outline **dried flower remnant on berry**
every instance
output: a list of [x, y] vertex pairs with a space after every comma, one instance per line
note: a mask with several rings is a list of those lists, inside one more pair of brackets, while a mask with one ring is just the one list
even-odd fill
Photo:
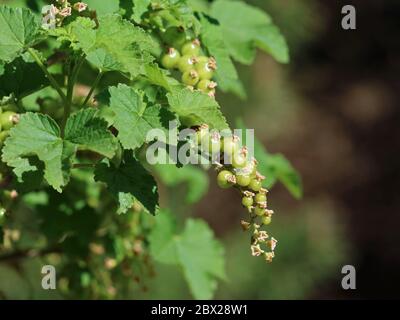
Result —
[[79, 12], [82, 12], [86, 10], [88, 6], [86, 3], [80, 2], [78, 2], [74, 4], [74, 9]]

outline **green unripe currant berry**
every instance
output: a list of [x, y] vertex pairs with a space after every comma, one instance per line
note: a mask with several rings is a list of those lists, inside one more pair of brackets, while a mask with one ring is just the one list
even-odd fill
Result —
[[210, 154], [216, 154], [220, 152], [221, 148], [221, 137], [219, 133], [217, 132], [211, 132], [209, 135], [208, 140], [209, 138], [208, 145], [208, 149]]
[[267, 197], [265, 193], [261, 192], [260, 192], [256, 194], [255, 199], [254, 199], [256, 203], [265, 203], [267, 201]]
[[268, 216], [264, 216], [262, 219], [262, 223], [265, 225], [269, 225], [270, 224], [272, 219], [270, 215], [266, 215]]
[[199, 54], [201, 45], [199, 40], [197, 39], [194, 40], [189, 42], [188, 42], [183, 45], [181, 49], [182, 55], [192, 55], [196, 56]]
[[218, 175], [217, 178], [217, 182], [220, 187], [225, 189], [230, 187], [234, 185], [236, 181], [235, 180], [235, 176], [230, 171], [226, 170], [222, 170]]
[[230, 157], [239, 150], [239, 137], [235, 136], [228, 136], [223, 138], [223, 150], [224, 154]]
[[19, 122], [19, 115], [12, 111], [7, 111], [0, 114], [0, 125], [1, 123], [2, 130], [8, 130], [12, 128], [15, 124]]
[[256, 206], [254, 210], [254, 212], [256, 215], [261, 217], [265, 215], [266, 211], [266, 208], [260, 206]]
[[242, 204], [244, 207], [248, 207], [247, 208], [252, 206], [253, 204], [253, 198], [249, 196], [244, 196], [242, 199]]
[[236, 176], [236, 181], [238, 185], [242, 187], [246, 187], [250, 184], [251, 180], [250, 176], [246, 175], [238, 174]]
[[203, 80], [201, 80], [197, 85], [197, 89], [198, 89], [203, 92], [208, 94], [208, 93], [212, 92], [215, 93], [215, 88], [217, 87], [217, 83], [213, 81], [211, 81], [207, 79]]
[[198, 73], [194, 70], [190, 70], [185, 72], [182, 74], [182, 82], [187, 85], [190, 86], [194, 86], [198, 83], [199, 79], [199, 77]]
[[173, 48], [169, 48], [167, 54], [166, 54], [162, 57], [161, 62], [162, 66], [167, 69], [171, 69], [176, 68], [180, 60], [181, 56], [179, 52], [175, 49]]
[[198, 61], [199, 65], [201, 63], [208, 63], [208, 62], [210, 58], [206, 56], [200, 56], [198, 57]]
[[262, 184], [260, 180], [258, 179], [252, 179], [249, 185], [249, 188], [254, 191], [256, 192], [260, 191], [261, 187], [262, 189]]
[[196, 69], [198, 72], [201, 79], [206, 79], [210, 80], [212, 78], [217, 67], [215, 59], [211, 58], [208, 58], [210, 59], [206, 62], [197, 63], [196, 68]]
[[3, 226], [5, 221], [5, 216], [6, 210], [3, 208], [1, 202], [0, 204], [0, 226]]
[[0, 148], [2, 148], [4, 144], [4, 142], [8, 136], [9, 135], [9, 131], [1, 131], [0, 134]]
[[241, 152], [237, 152], [236, 154], [235, 152], [232, 158], [232, 166], [235, 168], [244, 168], [247, 164], [247, 159], [246, 155]]
[[195, 56], [187, 55], [183, 55], [179, 60], [178, 65], [177, 65], [179, 70], [183, 73], [187, 71], [192, 70], [195, 68], [195, 64], [196, 65], [198, 60], [197, 59]]
[[202, 144], [203, 140], [209, 133], [209, 129], [208, 125], [204, 124], [199, 127], [199, 128], [196, 132], [195, 139], [195, 143], [198, 145]]
[[175, 27], [169, 27], [165, 32], [161, 34], [161, 36], [164, 42], [173, 45], [173, 47], [177, 48], [181, 48], [186, 41], [187, 41], [185, 33], [181, 28]]

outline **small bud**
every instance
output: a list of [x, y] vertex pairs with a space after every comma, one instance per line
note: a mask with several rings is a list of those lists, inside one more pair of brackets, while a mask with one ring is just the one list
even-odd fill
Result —
[[256, 172], [256, 179], [261, 180], [259, 181], [265, 180], [265, 176], [262, 175], [258, 172]]
[[196, 46], [200, 46], [201, 44], [199, 39], [195, 39], [195, 41], [194, 39], [192, 43]]
[[210, 81], [209, 85], [208, 83], [208, 88], [211, 89], [215, 89], [218, 85], [216, 82], [212, 81]]
[[271, 263], [275, 255], [274, 256], [274, 252], [265, 252], [264, 255], [265, 260], [269, 263]]
[[251, 250], [252, 256], [259, 256], [263, 254], [264, 252], [260, 247], [260, 246], [258, 243], [257, 245], [253, 245], [251, 246]]
[[247, 231], [250, 227], [251, 224], [250, 223], [243, 220], [241, 220], [241, 225], [244, 231]]
[[13, 200], [17, 198], [18, 196], [18, 192], [16, 190], [12, 190], [10, 193], [10, 198]]
[[266, 241], [269, 237], [269, 236], [266, 231], [262, 230], [263, 231], [257, 231], [259, 230], [255, 231], [255, 236], [256, 236], [258, 241], [261, 242], [262, 242]]
[[273, 251], [274, 251], [276, 247], [278, 241], [274, 238], [272, 237], [270, 240], [266, 241], [267, 248], [268, 246], [272, 252]]
[[99, 244], [94, 243], [90, 243], [89, 246], [90, 251], [95, 254], [97, 255], [101, 255], [104, 254], [105, 250], [103, 246]]
[[74, 4], [74, 9], [78, 11], [79, 12], [85, 11], [87, 8], [87, 4], [82, 2], [78, 2]]
[[193, 79], [197, 78], [198, 77], [198, 73], [194, 70], [191, 70], [189, 73], [190, 77]]
[[116, 267], [117, 263], [118, 262], [114, 259], [110, 258], [106, 258], [104, 262], [105, 268], [109, 270], [110, 270]]
[[65, 17], [71, 16], [72, 12], [71, 7], [66, 7], [62, 9], [59, 13], [60, 16]]

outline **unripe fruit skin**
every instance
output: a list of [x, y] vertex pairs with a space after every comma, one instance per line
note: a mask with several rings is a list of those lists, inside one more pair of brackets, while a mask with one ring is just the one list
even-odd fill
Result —
[[262, 187], [262, 182], [257, 179], [252, 179], [249, 185], [249, 188], [256, 192], [260, 191], [260, 190]]
[[202, 144], [204, 138], [208, 136], [209, 132], [209, 130], [204, 128], [201, 128], [201, 129], [197, 131], [195, 137], [195, 141], [197, 145], [201, 145], [201, 142]]
[[262, 222], [264, 225], [268, 225], [270, 224], [272, 219], [271, 216], [266, 216], [262, 218]]
[[200, 45], [195, 41], [191, 41], [184, 44], [181, 49], [182, 55], [198, 55], [200, 51]]
[[220, 152], [221, 148], [221, 143], [220, 139], [216, 136], [212, 134], [210, 134], [208, 138], [209, 139], [208, 144], [208, 150], [210, 154], [215, 154]]
[[246, 196], [242, 198], [242, 204], [244, 207], [248, 207], [247, 208], [252, 206], [253, 204], [253, 198], [251, 197]]
[[237, 176], [236, 174], [236, 181], [238, 185], [242, 187], [246, 187], [250, 184], [251, 180], [251, 178], [249, 176], [245, 175], [238, 174]]
[[190, 55], [185, 55], [180, 58], [178, 63], [177, 66], [179, 70], [183, 73], [190, 70], [194, 69], [194, 68], [196, 64], [196, 58]]
[[196, 69], [199, 74], [201, 80], [211, 80], [214, 74], [214, 70], [213, 70], [210, 68], [209, 67], [208, 62], [204, 62], [200, 63], [197, 63], [196, 65]]
[[234, 153], [234, 154], [231, 160], [232, 160], [232, 167], [240, 169], [246, 167], [247, 163], [247, 161], [246, 156], [245, 156], [240, 153]]
[[219, 173], [217, 177], [217, 182], [219, 186], [220, 187], [224, 189], [230, 188], [233, 184], [229, 181], [229, 178], [233, 176], [233, 175], [230, 171], [224, 170], [220, 172]]
[[180, 53], [176, 50], [172, 48], [171, 48], [169, 53], [166, 54], [162, 57], [161, 62], [162, 66], [167, 69], [172, 69], [176, 67], [177, 67], [181, 57]]
[[265, 193], [257, 193], [255, 197], [255, 202], [258, 203], [263, 203], [267, 201], [267, 198]]
[[188, 70], [182, 74], [182, 82], [187, 85], [189, 86], [193, 86], [197, 84], [199, 80], [199, 77], [196, 71], [194, 70]]
[[255, 209], [255, 214], [258, 216], [264, 216], [264, 215], [266, 211], [266, 209], [264, 208], [262, 208], [258, 206], [256, 206]]
[[3, 130], [5, 131], [11, 129], [15, 124], [13, 121], [13, 117], [17, 115], [15, 112], [9, 111], [7, 111], [0, 114], [0, 124]]
[[236, 141], [235, 141], [234, 137], [230, 136], [231, 137], [225, 137], [223, 140], [223, 151], [226, 155], [231, 156], [239, 150], [239, 143]]

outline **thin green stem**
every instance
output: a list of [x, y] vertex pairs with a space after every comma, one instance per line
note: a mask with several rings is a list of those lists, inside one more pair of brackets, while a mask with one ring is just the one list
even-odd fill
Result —
[[82, 108], [86, 106], [86, 105], [89, 101], [94, 92], [100, 81], [102, 77], [103, 73], [100, 71], [97, 76], [91, 88], [82, 105]]
[[65, 129], [66, 124], [71, 112], [73, 95], [74, 86], [77, 80], [78, 75], [82, 65], [84, 61], [84, 57], [81, 57], [74, 66], [73, 69], [68, 78], [67, 92], [66, 101], [64, 109], [64, 113], [61, 125], [61, 137], [64, 137]]
[[28, 51], [35, 61], [45, 74], [53, 87], [58, 93], [64, 102], [68, 101], [66, 96], [62, 90], [60, 86], [55, 79], [49, 72], [46, 67], [43, 63], [39, 57], [36, 53], [34, 49], [30, 48], [29, 47]]

